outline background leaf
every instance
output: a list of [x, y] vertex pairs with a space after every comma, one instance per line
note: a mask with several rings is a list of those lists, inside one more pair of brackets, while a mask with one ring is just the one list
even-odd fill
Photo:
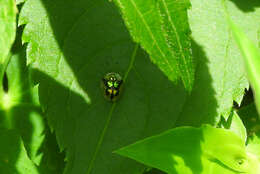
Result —
[[41, 111], [39, 105], [38, 92], [38, 88], [36, 85], [34, 88], [29, 78], [29, 74], [28, 69], [26, 66], [25, 53], [25, 49], [21, 49], [12, 56], [7, 68], [8, 90], [3, 101], [7, 103], [6, 108], [1, 109], [2, 113], [2, 118], [4, 118], [2, 123], [5, 128], [15, 129], [19, 130], [19, 132], [24, 142], [25, 147], [28, 152], [29, 157], [38, 165], [41, 159], [41, 154], [39, 154], [39, 149], [44, 139], [44, 124]]
[[255, 100], [259, 113], [260, 111], [260, 83], [259, 79], [260, 75], [260, 49], [247, 37], [240, 27], [239, 27], [231, 20], [229, 16], [227, 16], [227, 19], [238, 45], [244, 57], [245, 64], [248, 76], [249, 79], [253, 89], [255, 96]]
[[239, 116], [241, 117], [247, 130], [249, 136], [251, 136], [256, 133], [259, 133], [260, 131], [260, 120], [257, 112], [256, 107], [254, 103], [252, 103], [248, 105], [243, 107], [240, 109], [238, 111]]
[[1, 128], [0, 133], [1, 142], [0, 145], [0, 172], [2, 173], [11, 174], [15, 173], [28, 174], [36, 174], [38, 173], [36, 167], [35, 167], [33, 162], [28, 158], [26, 151], [24, 147], [21, 139], [16, 131], [10, 130], [2, 130]]
[[[12, 45], [15, 39], [16, 25], [16, 10], [15, 1], [13, 0], [1, 0], [0, 3], [0, 37], [0, 80], [1, 82], [4, 74], [5, 68], [8, 62], [8, 55]], [[2, 94], [2, 90], [1, 88], [1, 92]]]
[[[167, 76], [170, 80], [175, 81], [180, 76], [186, 88], [191, 91], [194, 79], [194, 67], [192, 62], [191, 51], [190, 32], [187, 20], [187, 9], [189, 6], [189, 1], [184, 1], [180, 2], [176, 1], [162, 0], [158, 1], [152, 0], [148, 0], [144, 1], [140, 0], [115, 0], [114, 2], [118, 5], [127, 26], [135, 42], [139, 43], [149, 54], [151, 59]], [[158, 8], [159, 4], [160, 11]]]
[[[65, 3], [61, 0], [54, 1], [48, 0], [41, 1], [37, 0], [26, 0], [21, 13], [20, 24], [26, 24], [23, 36], [23, 41], [28, 42], [27, 53], [28, 62], [34, 70], [33, 77], [39, 84], [39, 97], [51, 129], [55, 131], [60, 148], [66, 151], [67, 164], [64, 173], [91, 174], [98, 174], [103, 173], [112, 174], [116, 173], [135, 174], [142, 173], [145, 167], [133, 161], [121, 157], [112, 153], [114, 150], [143, 138], [168, 129], [174, 125], [181, 110], [186, 97], [186, 93], [182, 85], [173, 85], [161, 71], [150, 62], [147, 55], [136, 45], [132, 41], [117, 10], [113, 4], [106, 1], [97, 2], [84, 0], [76, 2], [72, 1]], [[105, 100], [100, 85], [101, 80], [105, 74], [112, 71], [120, 73], [124, 78], [123, 94], [117, 103], [111, 103]]]
[[25, 48], [22, 47], [21, 40], [21, 34], [22, 28], [17, 29], [17, 38], [13, 45], [10, 54], [9, 52], [10, 60], [8, 63], [4, 78], [4, 79], [1, 85], [3, 89], [3, 96], [0, 100], [3, 104], [0, 108], [0, 129], [14, 129], [17, 133], [19, 132], [26, 150], [29, 158], [37, 165], [40, 163], [42, 155], [39, 151], [43, 141], [44, 137], [44, 124], [41, 110], [39, 104], [38, 91], [38, 87], [33, 85], [29, 76], [29, 70], [26, 66]]
[[[233, 106], [233, 101], [240, 104], [245, 90], [249, 86], [247, 80], [243, 65], [243, 59], [237, 46], [227, 25], [222, 1], [214, 0], [210, 1], [204, 0], [191, 0], [192, 8], [188, 11], [189, 21], [191, 27], [193, 42], [193, 54], [196, 60], [197, 64], [194, 87], [190, 97], [187, 100], [186, 106], [183, 110], [182, 116], [179, 116], [178, 125], [199, 125], [202, 123], [210, 123], [215, 124], [220, 119], [220, 115], [223, 115], [225, 119], [227, 119]], [[235, 4], [228, 0], [225, 3], [229, 12], [236, 21], [238, 21], [241, 26], [250, 38], [255, 41], [257, 40], [257, 33], [260, 27], [260, 23], [255, 22], [260, 18], [260, 10], [259, 5], [255, 7], [254, 11], [245, 12], [238, 8], [236, 4], [240, 4], [244, 1], [237, 0]], [[248, 1], [245, 5], [250, 6], [256, 1]]]

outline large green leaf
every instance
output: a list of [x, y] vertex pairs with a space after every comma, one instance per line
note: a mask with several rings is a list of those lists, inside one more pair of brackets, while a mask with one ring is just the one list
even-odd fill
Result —
[[[214, 174], [223, 173], [227, 174], [244, 173], [257, 174], [259, 171], [259, 163], [255, 162], [255, 157], [247, 153], [245, 145], [243, 140], [231, 131], [219, 128], [214, 128], [210, 126], [202, 126], [201, 128], [185, 127], [179, 127], [158, 135], [146, 139], [118, 150], [117, 153], [133, 159], [152, 167], [155, 167], [170, 174], [181, 173], [190, 174], [194, 173], [199, 174]], [[221, 144], [220, 142], [225, 142]]]
[[[8, 62], [8, 55], [12, 45], [15, 39], [16, 23], [16, 10], [15, 1], [13, 0], [1, 0], [0, 3], [0, 81], [2, 81], [4, 70], [5, 72], [5, 68]], [[3, 92], [1, 91], [0, 91], [1, 94]]]
[[191, 50], [190, 31], [187, 19], [187, 9], [190, 5], [188, 0], [183, 1], [169, 0], [161, 0], [157, 1], [153, 0], [115, 0], [121, 11], [126, 24], [135, 42], [140, 43], [143, 48], [148, 52], [152, 61], [159, 66], [160, 69], [167, 75], [170, 80], [175, 81], [180, 75], [186, 88], [191, 91], [194, 79], [194, 67], [192, 61]]
[[38, 173], [36, 168], [33, 163], [28, 157], [22, 141], [19, 135], [16, 131], [10, 130], [0, 130], [0, 137], [1, 141], [0, 146], [0, 172], [6, 174], [12, 174], [16, 173], [23, 174], [36, 174]]
[[[50, 126], [55, 131], [60, 148], [66, 150], [67, 165], [65, 170], [66, 174], [72, 173], [83, 174], [97, 174], [104, 173], [108, 174], [121, 173], [127, 174], [140, 173], [144, 170], [144, 166], [112, 153], [114, 150], [150, 135], [161, 132], [173, 126], [180, 112], [185, 100], [186, 92], [181, 85], [173, 85], [158, 68], [150, 62], [148, 56], [133, 43], [115, 6], [111, 3], [104, 1], [81, 0], [64, 2], [63, 0], [26, 0], [21, 13], [20, 24], [26, 24], [23, 36], [23, 41], [28, 42], [27, 53], [28, 62], [34, 70], [33, 77], [39, 84], [39, 97]], [[106, 73], [111, 71], [120, 73], [124, 78], [122, 96], [116, 103], [111, 103], [105, 100], [100, 85], [101, 79]]]
[[[207, 123], [213, 123], [221, 117], [217, 117], [222, 115], [226, 118], [228, 117], [234, 102], [240, 103], [244, 93], [245, 88], [248, 88], [248, 83], [244, 69], [242, 56], [233, 38], [225, 18], [224, 7], [222, 1], [216, 0], [191, 0], [192, 7], [188, 12], [190, 24], [194, 41], [193, 48], [193, 54], [197, 62], [197, 66], [194, 85], [194, 88], [187, 102], [179, 121], [179, 125], [187, 124], [198, 125], [202, 122]], [[260, 17], [260, 8], [256, 7], [251, 13], [240, 10], [233, 2], [227, 1], [225, 3], [229, 12], [232, 16], [232, 18], [236, 19], [247, 34], [253, 41], [257, 41], [257, 33], [260, 28], [260, 23], [258, 21]], [[250, 6], [254, 5], [255, 1], [247, 1], [245, 6]], [[236, 3], [240, 4], [245, 1], [237, 0]], [[197, 113], [196, 117], [193, 113]]]

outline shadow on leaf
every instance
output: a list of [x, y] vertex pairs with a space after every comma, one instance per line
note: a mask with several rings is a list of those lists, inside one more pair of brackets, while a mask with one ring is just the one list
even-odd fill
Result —
[[245, 12], [251, 12], [255, 11], [255, 9], [260, 7], [260, 1], [258, 0], [251, 0], [247, 1], [243, 0], [229, 0], [232, 2], [241, 10]]
[[181, 115], [178, 120], [177, 125], [180, 126], [186, 125], [193, 126], [201, 126], [201, 124], [216, 124], [217, 113], [216, 109], [218, 106], [215, 96], [215, 92], [212, 86], [212, 78], [209, 71], [208, 64], [208, 60], [202, 47], [192, 40], [192, 50], [193, 56], [196, 62], [196, 68], [194, 88], [193, 89], [190, 96], [187, 99]]

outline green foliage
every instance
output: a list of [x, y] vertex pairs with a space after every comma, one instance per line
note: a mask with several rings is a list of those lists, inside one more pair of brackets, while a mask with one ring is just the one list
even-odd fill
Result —
[[[260, 44], [260, 2], [256, 0], [247, 1], [239, 0], [161, 0], [118, 0], [108, 1], [78, 0], [74, 1], [54, 0], [0, 0], [0, 163], [0, 173], [9, 174], [17, 173], [26, 174], [30, 173], [45, 174], [157, 174], [167, 172], [171, 174], [183, 173], [210, 174], [260, 173], [259, 140], [260, 122], [249, 87], [248, 77], [255, 94], [256, 107], [258, 100], [259, 52], [255, 45]], [[112, 84], [106, 88], [118, 88], [121, 96], [112, 102], [106, 99], [102, 85], [102, 78], [111, 71], [122, 75], [122, 84]], [[15, 26], [18, 17], [19, 27]], [[230, 16], [227, 21], [226, 14]]]
[[[37, 173], [36, 166], [30, 166], [32, 162], [32, 164], [38, 165], [40, 162], [43, 154], [39, 152], [39, 150], [42, 144], [44, 137], [43, 133], [44, 129], [44, 124], [43, 119], [41, 115], [42, 113], [39, 106], [38, 93], [38, 87], [33, 85], [29, 77], [29, 72], [28, 68], [25, 63], [26, 59], [25, 54], [25, 49], [21, 47], [21, 43], [17, 40], [14, 45], [10, 53], [10, 60], [7, 67], [5, 74], [5, 79], [3, 82], [3, 96], [1, 99], [2, 105], [0, 108], [1, 120], [0, 124], [0, 128], [7, 132], [11, 129], [15, 131], [15, 136], [12, 135], [14, 140], [5, 146], [12, 144], [16, 148], [15, 153], [12, 158], [13, 171], [17, 169], [17, 172], [6, 172], [9, 173]], [[1, 141], [9, 136], [5, 137], [1, 133]], [[20, 160], [19, 154], [21, 154], [21, 158]], [[4, 159], [0, 157], [2, 161]], [[2, 173], [2, 168], [0, 170]], [[20, 139], [21, 136], [22, 142]]]
[[8, 81], [8, 91], [5, 95], [4, 100], [5, 104], [2, 110], [1, 108], [3, 120], [2, 121], [3, 127], [11, 129], [18, 129], [22, 138], [24, 142], [25, 148], [27, 149], [29, 157], [37, 164], [39, 164], [41, 156], [38, 151], [43, 141], [44, 137], [43, 133], [44, 129], [44, 125], [43, 120], [39, 106], [38, 95], [38, 86], [33, 87], [29, 78], [29, 73], [27, 68], [25, 64], [25, 54], [24, 49], [22, 49], [12, 56], [7, 69], [6, 73]]
[[[260, 156], [256, 156], [256, 150], [254, 146], [255, 145], [259, 147], [259, 139], [255, 140], [246, 147], [244, 141], [238, 136], [232, 132], [226, 129], [214, 128], [210, 126], [202, 126], [201, 128], [185, 127], [176, 128], [156, 136], [150, 137], [146, 139], [118, 150], [117, 153], [124, 156], [134, 159], [145, 164], [162, 170], [170, 174], [181, 173], [190, 174], [195, 173], [208, 174], [223, 173], [227, 174], [244, 173], [258, 173], [260, 170], [260, 161], [258, 160]], [[247, 148], [251, 150], [252, 154], [247, 152]]]
[[235, 38], [238, 45], [241, 51], [244, 56], [244, 61], [247, 69], [247, 73], [251, 84], [254, 90], [255, 96], [256, 105], [258, 109], [259, 113], [260, 111], [260, 63], [260, 49], [247, 37], [240, 27], [239, 27], [231, 20], [229, 16], [227, 16], [227, 19]]
[[[81, 1], [66, 3], [62, 1], [44, 1], [27, 0], [21, 11], [20, 24], [27, 23], [24, 30], [23, 41], [28, 42], [27, 57], [34, 71], [33, 75], [35, 80], [39, 83], [39, 93], [40, 101], [48, 120], [50, 127], [55, 131], [60, 148], [66, 151], [67, 163], [65, 173], [106, 173], [108, 169], [113, 173], [136, 173], [143, 171], [144, 167], [134, 162], [111, 153], [114, 150], [148, 136], [168, 129], [174, 124], [178, 117], [185, 100], [186, 93], [182, 86], [172, 84], [149, 60], [147, 55], [133, 43], [114, 5], [108, 2]], [[105, 100], [102, 89], [100, 87], [101, 79], [109, 72], [117, 72], [123, 76], [122, 95], [118, 101], [113, 104]], [[98, 27], [93, 29], [93, 25]]]
[[247, 132], [245, 126], [244, 126], [242, 121], [237, 113], [238, 112], [233, 111], [230, 115], [227, 120], [223, 119], [220, 122], [220, 127], [227, 129], [229, 129], [239, 136], [242, 140], [244, 140], [245, 143], [247, 139]]
[[[197, 65], [194, 85], [194, 89], [188, 99], [181, 117], [180, 117], [178, 125], [199, 125], [202, 123], [215, 123], [221, 118], [218, 116], [222, 115], [227, 119], [230, 113], [234, 101], [240, 105], [243, 96], [245, 88], [248, 88], [248, 83], [246, 78], [246, 74], [244, 70], [242, 56], [234, 41], [230, 30], [226, 21], [224, 9], [222, 1], [216, 0], [191, 0], [192, 8], [188, 11], [189, 17], [189, 21], [191, 28], [193, 41], [193, 55], [197, 61]], [[260, 16], [260, 9], [258, 8], [254, 11], [250, 13], [246, 13], [239, 9], [234, 4], [227, 0], [225, 3], [229, 12], [241, 25], [254, 40], [257, 40], [256, 35], [260, 27], [259, 23], [255, 22]], [[247, 6], [251, 6], [255, 2], [248, 2]], [[241, 4], [242, 0], [235, 3]], [[196, 116], [193, 115], [197, 112]]]
[[[15, 38], [16, 24], [16, 8], [15, 4], [13, 0], [1, 0], [0, 3], [0, 81], [2, 81], [5, 69], [8, 63], [9, 59], [8, 55]], [[0, 96], [2, 96], [2, 91], [0, 91]]]
[[1, 173], [11, 174], [15, 173], [38, 174], [37, 170], [34, 164], [28, 157], [22, 141], [19, 135], [20, 134], [15, 131], [11, 130], [2, 130], [1, 128], [0, 133], [1, 142], [0, 145], [0, 169]]
[[187, 17], [187, 9], [189, 6], [189, 1], [183, 1], [181, 2], [174, 0], [175, 1], [163, 0], [156, 1], [152, 0], [114, 0], [119, 7], [123, 15], [126, 24], [135, 42], [139, 43], [149, 54], [153, 62], [158, 65], [161, 70], [165, 73], [170, 80], [175, 81], [180, 75], [186, 88], [191, 91], [194, 79], [194, 71], [192, 61], [190, 46], [191, 45], [190, 38], [190, 32]]

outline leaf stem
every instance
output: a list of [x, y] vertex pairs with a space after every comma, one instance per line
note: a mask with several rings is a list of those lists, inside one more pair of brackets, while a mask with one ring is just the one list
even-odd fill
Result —
[[135, 61], [135, 59], [139, 45], [140, 44], [136, 44], [132, 55], [131, 57], [129, 66], [125, 74], [123, 79], [124, 81], [125, 82], [127, 78], [129, 73], [132, 68]]

